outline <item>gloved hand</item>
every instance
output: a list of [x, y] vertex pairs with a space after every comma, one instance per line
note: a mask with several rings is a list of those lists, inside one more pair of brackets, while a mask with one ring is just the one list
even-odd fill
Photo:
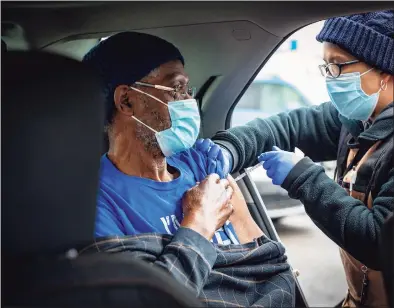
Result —
[[222, 149], [211, 140], [209, 139], [198, 139], [194, 145], [194, 149], [206, 155], [208, 164], [207, 168], [208, 174], [213, 173], [218, 173], [222, 178], [226, 178], [230, 170], [230, 160], [228, 155], [224, 155]]
[[292, 152], [283, 151], [274, 145], [273, 150], [274, 151], [262, 153], [258, 158], [259, 162], [264, 162], [263, 165], [264, 169], [267, 170], [267, 176], [272, 179], [272, 183], [276, 185], [282, 185], [282, 184], [287, 176], [293, 168], [303, 157], [301, 157]]

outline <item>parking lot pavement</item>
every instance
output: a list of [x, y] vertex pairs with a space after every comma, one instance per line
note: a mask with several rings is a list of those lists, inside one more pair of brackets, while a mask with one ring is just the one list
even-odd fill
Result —
[[294, 269], [298, 269], [300, 273], [299, 281], [309, 306], [312, 307], [332, 307], [339, 303], [344, 297], [347, 289], [344, 273], [339, 255], [338, 246], [334, 243], [316, 227], [307, 215], [303, 215], [288, 217], [282, 219], [275, 224], [278, 233], [281, 240], [285, 245], [290, 263]]

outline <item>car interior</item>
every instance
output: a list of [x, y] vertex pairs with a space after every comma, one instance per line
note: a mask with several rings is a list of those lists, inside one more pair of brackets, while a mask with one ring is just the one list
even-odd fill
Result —
[[[103, 306], [133, 303], [138, 306], [154, 305], [156, 295], [165, 304], [178, 307], [195, 307], [200, 305], [187, 290], [165, 275], [144, 264], [119, 256], [75, 256], [75, 249], [93, 241], [94, 218], [100, 156], [108, 148], [103, 133], [103, 98], [100, 94], [100, 80], [80, 63], [83, 55], [103, 38], [122, 31], [138, 31], [162, 37], [178, 47], [186, 60], [186, 70], [197, 93], [202, 122], [200, 137], [208, 138], [218, 131], [231, 127], [232, 112], [245, 91], [266, 62], [284, 40], [297, 30], [314, 22], [332, 17], [393, 8], [390, 2], [180, 2], [54, 2], [24, 2], [2, 1], [2, 8], [2, 178], [2, 235], [3, 303], [10, 305], [26, 305]], [[239, 184], [253, 218], [270, 239], [281, 241], [253, 181], [249, 174]], [[300, 286], [297, 282], [295, 306], [309, 307]], [[393, 279], [393, 258], [385, 258], [386, 280]], [[383, 256], [392, 253], [392, 237], [386, 236]], [[393, 233], [391, 220], [386, 229], [387, 234]], [[392, 299], [392, 287], [386, 289]]]

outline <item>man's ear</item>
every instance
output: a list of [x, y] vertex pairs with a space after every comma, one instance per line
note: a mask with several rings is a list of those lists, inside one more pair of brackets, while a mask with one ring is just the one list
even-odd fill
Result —
[[120, 85], [115, 89], [114, 96], [114, 101], [116, 109], [121, 113], [130, 116], [134, 114], [133, 105], [130, 99], [129, 95], [130, 91], [128, 86], [124, 85]]

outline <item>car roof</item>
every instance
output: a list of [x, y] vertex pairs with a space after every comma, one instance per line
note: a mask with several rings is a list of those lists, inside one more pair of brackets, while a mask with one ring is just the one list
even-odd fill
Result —
[[278, 37], [284, 37], [295, 30], [310, 23], [330, 17], [393, 7], [388, 3], [381, 3], [365, 2], [361, 4], [352, 2], [341, 2], [341, 6], [328, 2], [311, 2], [301, 3], [296, 1], [280, 2], [218, 2], [214, 1], [200, 2], [161, 2], [129, 1], [121, 2], [99, 1], [41, 2], [32, 1], [26, 2], [8, 1], [1, 4], [4, 9], [2, 19], [4, 21], [10, 21], [20, 25], [29, 31], [29, 38], [35, 47], [41, 47], [57, 41], [77, 37], [104, 37], [119, 31], [184, 26], [195, 24], [219, 23], [233, 21], [247, 20], [268, 32]]
[[14, 46], [23, 49], [39, 49], [57, 52], [79, 59], [102, 38], [118, 32], [130, 30], [143, 32], [159, 36], [176, 45], [181, 51], [186, 61], [186, 70], [189, 75], [191, 84], [199, 90], [198, 97], [200, 102], [204, 137], [230, 126], [231, 111], [245, 90], [269, 58], [283, 41], [296, 30], [308, 24], [335, 16], [383, 9], [392, 7], [391, 2], [343, 2], [339, 5], [331, 2], [217, 2], [212, 1], [196, 2], [81, 2], [18, 2], [2, 2], [2, 37], [10, 48]]

